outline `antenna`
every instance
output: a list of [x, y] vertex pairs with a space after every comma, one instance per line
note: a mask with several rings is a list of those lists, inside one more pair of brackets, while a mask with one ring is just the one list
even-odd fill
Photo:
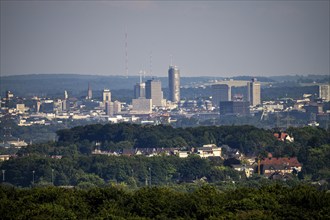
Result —
[[170, 64], [172, 67], [173, 63], [173, 56], [174, 55], [170, 54]]
[[141, 69], [139, 72], [140, 81], [140, 85], [142, 82], [142, 75], [143, 71]]
[[147, 77], [146, 76], [146, 71], [145, 66], [144, 64], [142, 68], [143, 70], [143, 78]]
[[149, 72], [150, 70], [150, 76], [152, 76], [152, 50], [150, 53], [150, 67]]
[[128, 39], [127, 28], [125, 31], [125, 66], [126, 78], [128, 78], [128, 48], [127, 37]]

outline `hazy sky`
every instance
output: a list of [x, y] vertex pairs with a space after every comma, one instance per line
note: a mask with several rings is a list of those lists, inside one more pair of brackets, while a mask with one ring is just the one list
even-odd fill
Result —
[[128, 75], [137, 75], [140, 69], [152, 70], [152, 75], [165, 76], [173, 54], [173, 64], [179, 66], [182, 76], [207, 76], [262, 75], [305, 74], [329, 74], [329, 14], [330, 8], [329, 1], [263, 1], [158, 1], [154, 2], [148, 1], [135, 2], [104, 1], [1, 1], [0, 75], [47, 73], [68, 73], [110, 75], [125, 75], [125, 29], [128, 34]]

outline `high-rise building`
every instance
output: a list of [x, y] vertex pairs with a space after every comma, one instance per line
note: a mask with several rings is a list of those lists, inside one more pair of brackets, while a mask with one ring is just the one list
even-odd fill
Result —
[[147, 81], [145, 86], [146, 88], [146, 99], [151, 99], [152, 101], [152, 105], [157, 106], [162, 106], [163, 104], [163, 94], [161, 86], [161, 81], [153, 79]]
[[39, 113], [40, 112], [41, 104], [40, 100], [37, 100], [35, 104], [35, 109], [36, 113]]
[[8, 101], [13, 99], [14, 98], [14, 94], [10, 91], [6, 91], [6, 100]]
[[137, 99], [141, 97], [145, 97], [145, 83], [136, 83], [136, 85], [134, 87], [134, 98]]
[[106, 101], [105, 106], [105, 111], [107, 116], [113, 116], [114, 112], [114, 103], [110, 101]]
[[247, 101], [251, 102], [250, 103], [250, 106], [255, 106], [261, 104], [261, 93], [260, 82], [257, 82], [257, 79], [255, 78], [250, 81], [252, 82], [248, 82], [247, 85]]
[[54, 107], [54, 111], [57, 113], [64, 111], [63, 110], [63, 106], [62, 102], [64, 102], [60, 99], [58, 99], [53, 102]]
[[176, 103], [180, 101], [180, 72], [177, 66], [170, 66], [168, 71], [169, 89], [169, 100]]
[[319, 98], [323, 99], [325, 101], [330, 101], [330, 86], [328, 85], [319, 85]]
[[105, 106], [106, 102], [111, 102], [111, 93], [109, 89], [104, 89], [103, 92], [103, 103]]
[[216, 84], [212, 85], [212, 101], [214, 106], [219, 106], [220, 101], [231, 101], [231, 87], [229, 85], [225, 84]]
[[68, 100], [63, 100], [62, 103], [62, 111], [67, 111], [67, 104]]
[[117, 101], [114, 101], [113, 103], [113, 107], [114, 111], [113, 109], [114, 114], [119, 114], [121, 111], [121, 102]]
[[88, 82], [88, 86], [87, 97], [86, 98], [90, 100], [91, 98], [92, 100], [92, 90], [90, 85]]
[[68, 93], [65, 89], [64, 94], [64, 100], [67, 100], [68, 98]]

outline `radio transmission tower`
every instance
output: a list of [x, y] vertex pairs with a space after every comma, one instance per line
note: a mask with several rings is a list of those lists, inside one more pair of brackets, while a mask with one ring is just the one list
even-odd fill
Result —
[[125, 68], [126, 78], [128, 78], [128, 44], [127, 42], [128, 38], [127, 29], [125, 32]]

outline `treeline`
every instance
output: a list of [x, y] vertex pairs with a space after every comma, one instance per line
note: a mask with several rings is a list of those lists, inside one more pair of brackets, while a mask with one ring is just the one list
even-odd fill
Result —
[[44, 188], [22, 189], [0, 186], [0, 213], [2, 219], [330, 219], [330, 194], [323, 191], [319, 191], [309, 186], [301, 185], [291, 188], [275, 185], [261, 187], [260, 189], [248, 188], [220, 191], [209, 185], [204, 185], [191, 191], [179, 191], [166, 187], [141, 188], [135, 191], [126, 191], [119, 187], [99, 188], [88, 190], [67, 189], [51, 187]]
[[93, 155], [87, 156], [71, 152], [75, 156], [64, 155], [63, 159], [54, 159], [42, 154], [36, 154], [28, 156], [24, 156], [3, 162], [0, 168], [5, 171], [5, 182], [21, 187], [53, 185], [57, 186], [70, 185], [80, 188], [103, 187], [113, 184], [121, 184], [133, 188], [142, 187], [148, 185], [162, 185], [175, 184], [183, 182], [195, 182], [202, 181], [212, 183], [222, 181], [237, 180], [244, 178], [244, 174], [234, 171], [230, 166], [224, 166], [224, 161], [218, 158], [208, 159], [203, 159], [197, 156], [189, 157], [184, 159], [174, 156], [166, 156], [152, 157], [138, 156], [132, 157], [120, 156]]
[[80, 143], [84, 141], [93, 142], [101, 142], [104, 150], [114, 148], [118, 149], [123, 143], [130, 148], [174, 148], [172, 147], [184, 148], [201, 147], [205, 144], [228, 145], [233, 148], [237, 149], [246, 154], [250, 154], [259, 151], [265, 146], [274, 145], [276, 140], [271, 131], [257, 128], [252, 126], [213, 126], [182, 128], [174, 128], [170, 126], [163, 125], [153, 126], [144, 126], [133, 124], [119, 123], [121, 124], [92, 125], [75, 127], [71, 129], [61, 130], [57, 132], [59, 144], [76, 143]]
[[[190, 156], [186, 158], [180, 158], [176, 156], [158, 156], [154, 157], [136, 156], [118, 156], [96, 155], [91, 154], [92, 150], [99, 148], [103, 150], [118, 150], [136, 147], [180, 147], [184, 148], [199, 147], [205, 144], [214, 143], [220, 146], [226, 144], [233, 148], [249, 153], [254, 157], [267, 157], [267, 153], [272, 153], [274, 157], [298, 157], [299, 162], [303, 165], [299, 178], [313, 181], [330, 179], [330, 132], [323, 129], [310, 127], [300, 128], [290, 128], [286, 132], [295, 138], [294, 143], [278, 141], [273, 135], [274, 131], [260, 129], [250, 126], [197, 127], [184, 129], [180, 128], [176, 129], [168, 126], [142, 126], [131, 124], [109, 124], [105, 125], [94, 125], [82, 126], [59, 131], [59, 141], [31, 145], [18, 151], [17, 157], [0, 163], [0, 169], [5, 171], [5, 182], [18, 186], [25, 187], [33, 185], [71, 185], [86, 188], [96, 186], [104, 187], [113, 183], [126, 185], [132, 188], [141, 187], [147, 185], [160, 185], [175, 184], [183, 182], [195, 182], [200, 180], [211, 183], [216, 183], [224, 181], [243, 181], [246, 177], [229, 166], [245, 162], [234, 159], [223, 160], [219, 158], [202, 159], [198, 156]], [[96, 146], [97, 141], [101, 143]]]

